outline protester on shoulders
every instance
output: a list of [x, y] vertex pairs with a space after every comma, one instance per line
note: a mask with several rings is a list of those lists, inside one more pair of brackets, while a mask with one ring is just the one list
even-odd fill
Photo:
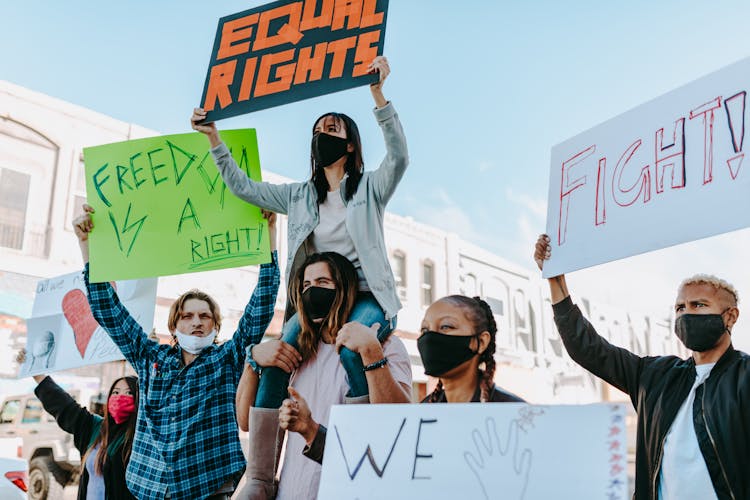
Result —
[[[387, 253], [383, 225], [383, 214], [408, 166], [408, 154], [405, 136], [393, 104], [384, 97], [382, 88], [391, 71], [387, 59], [379, 55], [369, 66], [370, 71], [379, 75], [378, 81], [369, 87], [375, 104], [374, 115], [384, 135], [386, 155], [378, 169], [365, 172], [361, 140], [356, 123], [345, 114], [333, 112], [322, 115], [313, 124], [310, 155], [311, 175], [309, 181], [289, 184], [274, 184], [252, 181], [238, 165], [222, 142], [215, 123], [199, 123], [206, 118], [206, 112], [198, 107], [191, 118], [192, 128], [208, 136], [211, 152], [225, 183], [236, 196], [259, 207], [288, 215], [288, 265], [286, 271], [287, 285], [297, 273], [305, 257], [314, 253], [337, 252], [350, 260], [357, 270], [358, 290], [355, 306], [348, 319], [370, 326], [379, 322], [378, 338], [383, 343], [395, 327], [396, 315], [401, 307]], [[254, 404], [259, 407], [278, 409], [286, 395], [290, 371], [271, 366], [261, 381]], [[347, 402], [365, 402], [369, 394], [361, 357], [344, 347], [340, 358], [347, 372], [350, 389], [347, 394]], [[282, 340], [296, 349], [301, 324], [293, 308], [289, 306]], [[248, 354], [248, 362], [257, 367], [252, 347]], [[295, 369], [298, 362], [291, 359]]]

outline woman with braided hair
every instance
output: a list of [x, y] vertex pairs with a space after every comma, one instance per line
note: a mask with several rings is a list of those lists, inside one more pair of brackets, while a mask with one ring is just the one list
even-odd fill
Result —
[[[426, 374], [439, 378], [436, 389], [424, 399], [421, 403], [512, 402], [526, 402], [519, 397], [494, 385], [496, 338], [497, 326], [489, 305], [478, 297], [471, 298], [463, 295], [451, 295], [434, 302], [426, 311], [421, 326], [421, 334], [418, 340], [418, 347]], [[314, 420], [307, 402], [290, 386], [290, 394], [294, 399], [287, 399], [282, 403], [279, 418], [281, 428], [302, 435], [306, 442], [303, 456], [322, 464], [327, 428]]]
[[471, 298], [463, 295], [451, 295], [434, 302], [426, 311], [421, 327], [421, 334], [417, 342], [421, 358], [427, 375], [438, 377], [439, 381], [434, 391], [423, 400], [424, 403], [459, 402], [525, 402], [520, 397], [499, 388], [494, 384], [496, 339], [497, 327], [490, 306], [483, 300], [478, 297]]

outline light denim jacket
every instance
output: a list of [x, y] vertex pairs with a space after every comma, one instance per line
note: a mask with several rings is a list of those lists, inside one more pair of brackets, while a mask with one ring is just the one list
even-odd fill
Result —
[[[343, 200], [346, 206], [346, 227], [358, 255], [363, 273], [371, 291], [389, 319], [393, 318], [401, 308], [384, 240], [383, 219], [386, 205], [392, 196], [408, 165], [408, 152], [404, 133], [393, 105], [389, 102], [386, 106], [374, 110], [374, 114], [383, 132], [386, 148], [386, 155], [377, 171], [364, 171], [356, 192], [350, 201]], [[211, 149], [212, 156], [225, 183], [232, 193], [246, 201], [261, 208], [288, 215], [288, 263], [285, 275], [287, 284], [306, 257], [304, 242], [317, 226], [319, 222], [319, 212], [315, 187], [312, 181], [283, 184], [273, 184], [253, 181], [240, 169], [224, 144]], [[340, 185], [340, 192], [343, 198], [346, 175]]]

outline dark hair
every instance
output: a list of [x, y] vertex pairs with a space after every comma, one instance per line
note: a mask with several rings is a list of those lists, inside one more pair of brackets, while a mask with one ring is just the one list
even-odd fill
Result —
[[[81, 468], [85, 468], [86, 461], [89, 454], [98, 444], [99, 446], [95, 459], [94, 471], [101, 475], [105, 465], [110, 458], [109, 446], [123, 436], [120, 446], [123, 464], [127, 466], [130, 456], [136, 424], [139, 399], [138, 379], [134, 376], [126, 376], [116, 379], [110, 388], [104, 407], [104, 415], [99, 434], [84, 456], [81, 461]], [[128, 420], [120, 424], [116, 424], [113, 418], [109, 415], [108, 402], [116, 385], [120, 380], [125, 380], [133, 396], [136, 411], [129, 416]]]
[[[313, 254], [307, 257], [296, 273], [290, 293], [292, 304], [296, 309], [301, 329], [298, 339], [299, 351], [305, 361], [316, 355], [318, 343], [323, 332], [337, 333], [347, 321], [356, 301], [358, 290], [358, 275], [352, 263], [345, 257], [335, 252], [324, 252]], [[330, 312], [318, 328], [303, 307], [302, 298], [305, 268], [318, 262], [322, 262], [326, 264], [336, 287], [336, 295]]]
[[[342, 113], [331, 112], [320, 116], [313, 124], [313, 134], [315, 134], [315, 127], [321, 120], [327, 117], [331, 117], [339, 128], [343, 123], [346, 133], [346, 138], [353, 147], [354, 150], [348, 154], [345, 166], [345, 171], [348, 176], [346, 180], [344, 198], [347, 202], [352, 198], [358, 187], [364, 167], [360, 135], [356, 123], [348, 116]], [[317, 166], [311, 149], [310, 161], [311, 165], [311, 179], [316, 189], [318, 205], [325, 201], [330, 187], [324, 173], [324, 167]]]
[[[488, 303], [477, 296], [472, 298], [461, 295], [452, 295], [440, 299], [462, 308], [466, 316], [473, 325], [476, 334], [486, 331], [490, 334], [490, 341], [486, 348], [479, 356], [479, 363], [484, 365], [484, 369], [480, 371], [480, 383], [481, 393], [480, 400], [485, 403], [489, 400], [494, 384], [494, 377], [496, 366], [495, 358], [497, 326], [491, 308]], [[440, 379], [436, 388], [430, 395], [429, 402], [433, 403], [438, 400], [442, 391], [442, 383]]]

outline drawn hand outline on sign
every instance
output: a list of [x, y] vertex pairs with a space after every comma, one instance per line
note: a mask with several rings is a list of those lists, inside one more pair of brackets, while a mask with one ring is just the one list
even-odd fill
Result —
[[[485, 499], [495, 498], [494, 492], [503, 491], [503, 498], [518, 499], [523, 499], [526, 491], [534, 452], [527, 448], [519, 451], [519, 432], [523, 430], [521, 423], [518, 419], [514, 419], [509, 422], [506, 442], [504, 447], [497, 431], [494, 418], [488, 417], [485, 421], [486, 438], [479, 429], [475, 429], [471, 432], [476, 452], [468, 451], [464, 452], [464, 459], [466, 463], [476, 477]], [[514, 474], [501, 474], [497, 472], [511, 470]]]

